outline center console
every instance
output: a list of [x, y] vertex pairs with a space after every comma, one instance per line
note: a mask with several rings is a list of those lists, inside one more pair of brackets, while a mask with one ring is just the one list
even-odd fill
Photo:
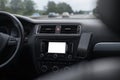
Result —
[[[91, 33], [86, 33], [86, 34], [81, 33], [81, 26], [77, 24], [78, 25], [72, 25], [74, 24], [68, 26], [62, 25], [63, 26], [57, 25], [49, 25], [49, 27], [45, 25], [42, 27], [41, 25], [37, 26], [37, 34], [36, 34], [31, 38], [32, 44], [33, 54], [34, 66], [35, 64], [36, 71], [38, 71], [38, 73], [44, 73], [53, 71], [57, 71], [62, 68], [63, 69], [70, 69], [69, 66], [79, 62], [84, 59], [87, 55], [87, 53], [91, 36]], [[73, 32], [70, 33], [70, 29], [72, 31], [74, 30], [78, 32], [75, 33]], [[77, 30], [73, 29], [73, 27], [77, 27], [76, 28], [76, 29]], [[50, 33], [52, 32], [52, 30], [55, 33]], [[57, 32], [58, 29], [59, 32]], [[62, 32], [63, 29], [63, 34]], [[64, 32], [66, 31], [67, 33]], [[51, 31], [49, 31], [50, 29]]]

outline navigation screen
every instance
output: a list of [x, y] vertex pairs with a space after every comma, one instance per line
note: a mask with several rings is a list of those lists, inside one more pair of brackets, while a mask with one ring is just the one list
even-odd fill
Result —
[[49, 42], [48, 45], [48, 53], [58, 53], [65, 54], [66, 50], [66, 42]]

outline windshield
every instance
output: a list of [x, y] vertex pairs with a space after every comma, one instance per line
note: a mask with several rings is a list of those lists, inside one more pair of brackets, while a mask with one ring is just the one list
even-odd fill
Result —
[[0, 11], [5, 11], [15, 14], [17, 14], [30, 17], [33, 18], [87, 18], [91, 16], [93, 17], [95, 8], [96, 8], [96, 4], [97, 0], [0, 0]]

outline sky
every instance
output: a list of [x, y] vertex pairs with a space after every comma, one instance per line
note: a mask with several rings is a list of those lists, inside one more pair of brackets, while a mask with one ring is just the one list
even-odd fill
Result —
[[36, 9], [43, 10], [46, 5], [47, 5], [48, 1], [54, 1], [55, 3], [64, 2], [65, 2], [71, 6], [74, 11], [84, 10], [88, 11], [89, 10], [93, 10], [96, 6], [96, 1], [98, 0], [32, 0], [36, 3], [36, 7], [35, 5]]

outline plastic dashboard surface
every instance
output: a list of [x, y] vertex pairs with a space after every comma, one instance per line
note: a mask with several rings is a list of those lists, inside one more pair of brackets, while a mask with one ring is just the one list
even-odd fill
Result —
[[[93, 49], [96, 44], [102, 42], [119, 42], [120, 40], [120, 38], [118, 34], [108, 28], [101, 20], [97, 19], [52, 19], [38, 20], [30, 19], [25, 17], [17, 16], [19, 20], [25, 22], [23, 23], [31, 24], [35, 25], [33, 27], [32, 33], [33, 33], [28, 39], [31, 45], [29, 45], [33, 48], [30, 50], [33, 50], [33, 56], [34, 62], [36, 69], [36, 71], [41, 72], [46, 72], [59, 70], [59, 69], [68, 67], [68, 66], [73, 64], [74, 63], [79, 62], [86, 59], [82, 58], [76, 58], [77, 54], [80, 51], [84, 51], [79, 53], [85, 53], [83, 52], [90, 54], [93, 52]], [[80, 32], [81, 33], [75, 34], [62, 34], [59, 32], [51, 33], [53, 34], [49, 33], [43, 34], [45, 33], [39, 33], [39, 29], [40, 25], [72, 25], [70, 24], [75, 25], [81, 25]], [[72, 49], [67, 50], [68, 54], [67, 55], [62, 54], [58, 55], [57, 53], [57, 55], [53, 53], [54, 54], [47, 54], [46, 50], [43, 49], [48, 49], [49, 42], [64, 42], [67, 44], [67, 48], [69, 47], [70, 49], [69, 45], [72, 45], [74, 48], [75, 49], [72, 53], [76, 54], [75, 55], [71, 55], [71, 52]], [[79, 48], [83, 50], [77, 50], [80, 42], [81, 45], [85, 45], [87, 46], [83, 46]], [[88, 56], [86, 57], [91, 57], [91, 55], [87, 55]], [[75, 44], [77, 46], [73, 46], [73, 44]], [[85, 44], [88, 43], [89, 45]], [[50, 29], [48, 28], [47, 28], [48, 30]], [[83, 40], [81, 39], [82, 37], [83, 39]], [[71, 43], [73, 43], [72, 44], [68, 44]], [[83, 56], [87, 56], [85, 55], [83, 55]], [[48, 46], [43, 46], [46, 45]], [[87, 34], [87, 38], [86, 36]], [[40, 50], [44, 50], [42, 51]], [[88, 42], [85, 42], [86, 41]], [[87, 51], [88, 50], [90, 51]]]

